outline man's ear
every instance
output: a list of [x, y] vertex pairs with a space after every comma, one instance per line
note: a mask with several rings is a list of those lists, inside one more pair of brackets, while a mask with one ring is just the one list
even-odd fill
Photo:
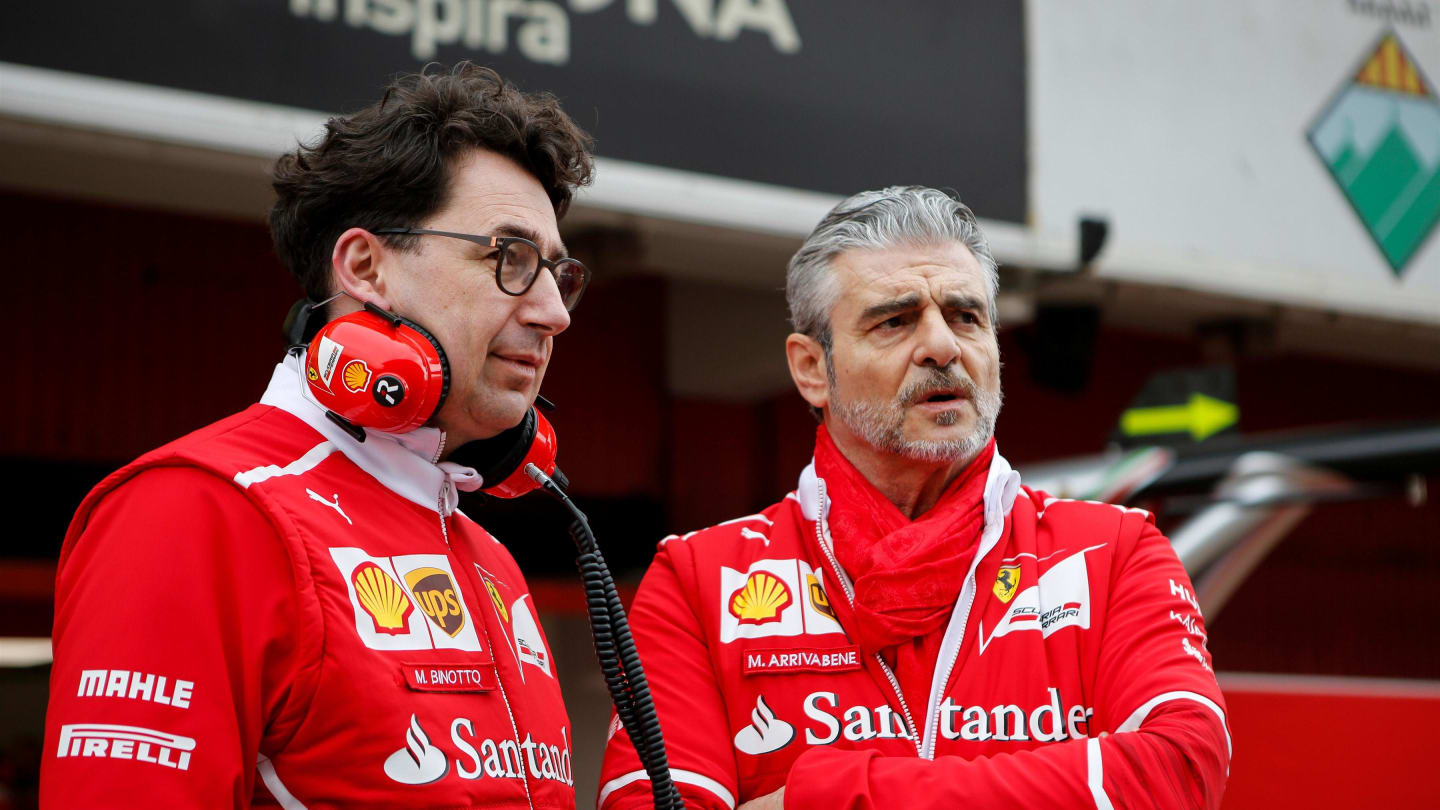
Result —
[[817, 340], [804, 334], [792, 333], [787, 337], [786, 344], [787, 361], [792, 378], [801, 396], [813, 407], [823, 410], [827, 406], [829, 390], [827, 366], [823, 348]]
[[386, 296], [386, 276], [382, 261], [386, 248], [375, 235], [359, 227], [346, 230], [336, 241], [332, 255], [332, 267], [338, 288], [361, 302], [372, 302], [383, 309], [388, 310], [392, 308]]

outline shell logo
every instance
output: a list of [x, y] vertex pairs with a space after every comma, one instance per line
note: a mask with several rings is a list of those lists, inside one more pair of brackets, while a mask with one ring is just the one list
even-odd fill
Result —
[[357, 393], [364, 391], [368, 385], [371, 373], [364, 360], [354, 359], [349, 362], [341, 369], [341, 381], [350, 392]]
[[728, 604], [730, 613], [738, 619], [741, 624], [763, 624], [779, 620], [784, 609], [792, 603], [793, 599], [788, 587], [783, 581], [771, 574], [761, 571], [750, 575], [743, 586], [730, 595]]
[[414, 608], [403, 587], [376, 564], [367, 561], [356, 567], [352, 574], [352, 583], [361, 605], [374, 622], [377, 632], [393, 635], [402, 635], [408, 633], [408, 619]]

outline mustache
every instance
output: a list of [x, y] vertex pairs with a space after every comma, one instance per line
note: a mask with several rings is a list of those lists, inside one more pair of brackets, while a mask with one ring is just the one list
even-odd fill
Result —
[[914, 405], [937, 393], [949, 393], [961, 390], [966, 398], [974, 400], [979, 396], [978, 386], [967, 377], [957, 374], [949, 367], [930, 367], [922, 378], [907, 384], [898, 397], [899, 402], [906, 406]]

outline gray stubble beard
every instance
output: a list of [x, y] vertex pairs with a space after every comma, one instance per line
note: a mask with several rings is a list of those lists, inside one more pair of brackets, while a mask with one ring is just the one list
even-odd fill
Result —
[[[1003, 400], [1003, 393], [981, 390], [974, 382], [953, 372], [950, 368], [932, 368], [928, 376], [907, 386], [892, 402], [848, 401], [842, 396], [832, 374], [829, 390], [830, 411], [851, 431], [878, 450], [921, 462], [944, 463], [973, 460], [992, 438]], [[962, 388], [977, 410], [976, 426], [968, 436], [950, 440], [906, 440], [903, 431], [907, 408], [936, 390]], [[955, 425], [960, 419], [959, 408], [944, 410], [934, 418], [939, 426]]]

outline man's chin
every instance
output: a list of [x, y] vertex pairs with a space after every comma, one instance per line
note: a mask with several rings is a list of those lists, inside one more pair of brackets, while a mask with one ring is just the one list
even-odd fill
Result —
[[954, 425], [942, 426], [932, 424], [912, 427], [907, 425], [901, 436], [903, 444], [907, 450], [905, 455], [913, 455], [918, 461], [922, 458], [934, 461], [939, 460], [951, 461], [956, 453], [971, 454], [975, 441], [976, 427], [973, 421], [963, 421]]
[[[912, 412], [908, 414], [903, 430], [903, 438], [908, 442], [947, 442], [962, 441], [969, 437], [976, 429], [976, 416], [970, 409], [960, 408], [943, 412], [941, 415]], [[941, 423], [947, 419], [954, 420], [947, 424]]]
[[517, 425], [523, 420], [533, 401], [533, 397], [526, 393], [513, 390], [493, 393], [467, 409], [473, 427], [474, 438], [489, 438]]

